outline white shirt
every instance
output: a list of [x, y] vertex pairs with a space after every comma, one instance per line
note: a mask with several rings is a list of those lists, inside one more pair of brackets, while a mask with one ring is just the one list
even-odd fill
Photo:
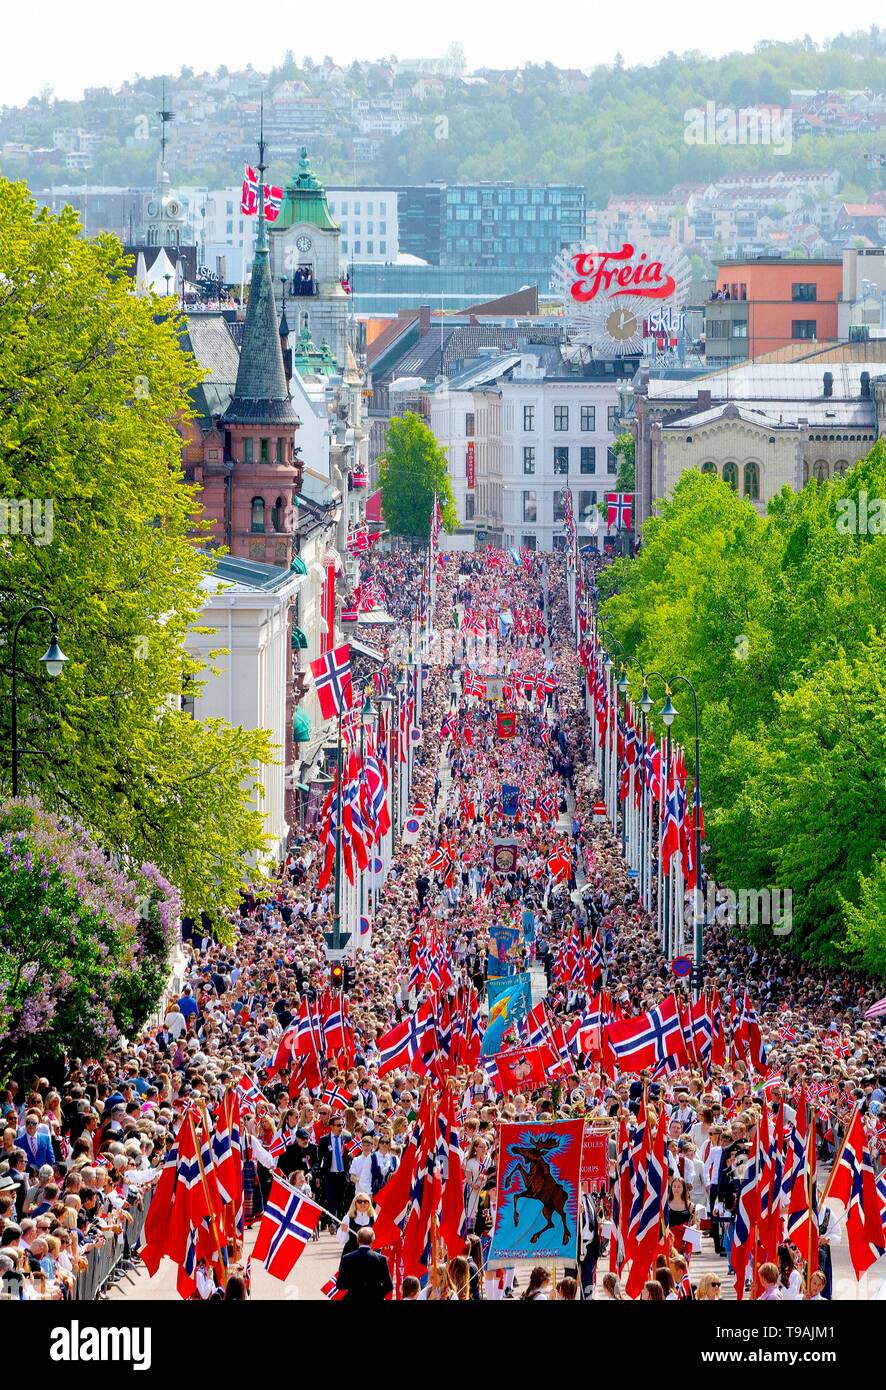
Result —
[[354, 1184], [357, 1192], [371, 1193], [372, 1155], [361, 1152], [355, 1156], [351, 1163], [349, 1173], [350, 1179]]

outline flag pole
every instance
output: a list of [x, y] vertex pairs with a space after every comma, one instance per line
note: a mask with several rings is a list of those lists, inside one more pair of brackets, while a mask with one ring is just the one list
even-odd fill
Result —
[[840, 1149], [831, 1168], [821, 1199], [821, 1204], [828, 1200], [828, 1195], [834, 1179], [842, 1159], [852, 1125], [859, 1110], [859, 1105], [857, 1101], [847, 1123]]
[[340, 950], [341, 926], [341, 870], [343, 814], [342, 769], [342, 706], [340, 703], [337, 716], [337, 741], [336, 790], [338, 801], [336, 821], [335, 868], [334, 908], [334, 916], [332, 950]]
[[218, 1229], [215, 1212], [208, 1188], [201, 1150], [201, 1145], [198, 1141], [193, 1114], [189, 1114], [189, 1120], [205, 1197], [209, 1211], [210, 1221], [218, 1252], [221, 1269], [220, 1275], [223, 1288], [227, 1283], [227, 1266], [226, 1249], [223, 1249], [221, 1238]]
[[808, 1215], [807, 1258], [806, 1293], [807, 1299], [811, 1297], [811, 1280], [813, 1271], [811, 1267], [813, 1238], [813, 1196], [815, 1184], [815, 1164], [816, 1160], [815, 1129], [813, 1121], [811, 1106], [807, 1106], [808, 1113], [807, 1124], [807, 1193]]

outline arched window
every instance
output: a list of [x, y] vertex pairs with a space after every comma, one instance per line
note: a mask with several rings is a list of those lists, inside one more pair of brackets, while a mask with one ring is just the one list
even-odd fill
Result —
[[257, 497], [252, 499], [251, 510], [251, 532], [264, 532], [265, 528], [265, 503], [263, 497]]
[[744, 469], [744, 496], [748, 499], [754, 501], [759, 500], [760, 494], [760, 480], [759, 465], [755, 462], [746, 462]]
[[737, 491], [738, 487], [738, 472], [737, 465], [733, 462], [727, 462], [723, 464], [723, 471], [722, 475], [723, 479], [732, 489]]
[[834, 474], [844, 475], [849, 467], [847, 460], [838, 460], [834, 465]]
[[702, 473], [716, 475], [718, 474], [717, 466], [715, 462], [711, 461], [706, 461], [701, 466]]
[[272, 509], [272, 529], [276, 532], [282, 531], [283, 507], [283, 500], [278, 496]]
[[827, 481], [829, 477], [829, 467], [827, 461], [819, 459], [813, 464], [813, 475], [818, 483], [823, 483]]
[[810, 476], [810, 468], [808, 459], [803, 459], [803, 482], [804, 484], [808, 483]]

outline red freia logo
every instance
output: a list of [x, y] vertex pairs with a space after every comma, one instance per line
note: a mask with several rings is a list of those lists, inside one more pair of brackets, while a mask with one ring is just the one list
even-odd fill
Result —
[[623, 295], [657, 299], [669, 298], [677, 288], [675, 278], [665, 271], [660, 260], [649, 261], [644, 251], [634, 263], [635, 247], [626, 242], [618, 252], [579, 252], [572, 257], [578, 277], [571, 286], [571, 294], [574, 300], [585, 303], [594, 299], [602, 289], [610, 300]]

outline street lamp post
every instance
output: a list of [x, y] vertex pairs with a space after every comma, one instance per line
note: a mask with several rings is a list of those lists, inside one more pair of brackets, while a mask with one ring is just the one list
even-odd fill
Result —
[[62, 652], [58, 644], [58, 621], [53, 611], [47, 605], [37, 604], [30, 607], [20, 617], [13, 628], [12, 651], [11, 740], [12, 744], [12, 795], [17, 798], [19, 789], [19, 761], [20, 753], [27, 750], [19, 749], [18, 742], [17, 648], [20, 629], [26, 620], [32, 613], [39, 612], [45, 613], [50, 619], [50, 646], [40, 660], [48, 675], [55, 678], [61, 674], [68, 659]]

